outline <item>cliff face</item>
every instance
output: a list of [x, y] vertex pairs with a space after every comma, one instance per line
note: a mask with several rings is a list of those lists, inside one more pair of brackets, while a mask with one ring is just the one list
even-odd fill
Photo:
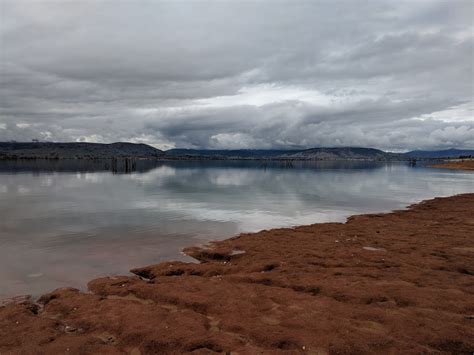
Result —
[[88, 143], [56, 143], [42, 142], [20, 143], [4, 143], [0, 142], [0, 158], [37, 158], [56, 159], [92, 158], [96, 159], [118, 157], [159, 157], [163, 155], [163, 151], [144, 144], [124, 143], [122, 142], [110, 144]]

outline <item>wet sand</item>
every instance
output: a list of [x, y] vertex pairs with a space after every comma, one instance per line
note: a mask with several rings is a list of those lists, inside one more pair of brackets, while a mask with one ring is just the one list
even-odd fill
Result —
[[130, 354], [183, 353], [279, 354], [418, 353], [471, 353], [474, 349], [474, 193], [428, 200], [404, 210], [391, 213], [353, 216], [345, 223], [326, 223], [245, 234], [204, 247], [192, 247], [185, 251], [202, 263], [169, 262], [132, 270], [136, 276], [106, 277], [89, 282], [90, 294], [73, 289], [61, 289], [42, 296], [38, 303], [19, 300], [0, 309], [0, 353]]
[[460, 160], [456, 161], [448, 161], [438, 164], [432, 165], [429, 167], [438, 168], [452, 169], [461, 170], [474, 170], [474, 160]]

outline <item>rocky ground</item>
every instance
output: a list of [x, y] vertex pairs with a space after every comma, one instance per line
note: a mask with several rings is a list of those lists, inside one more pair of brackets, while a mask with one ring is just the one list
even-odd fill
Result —
[[0, 308], [0, 354], [146, 354], [191, 352], [197, 354], [221, 353], [244, 354], [339, 354], [368, 353], [391, 354], [428, 353], [473, 353], [474, 346], [474, 193], [425, 201], [406, 210], [391, 213], [355, 216], [344, 223], [327, 223], [246, 234], [201, 248], [190, 248], [186, 252], [202, 262], [198, 264], [169, 262], [132, 270], [136, 276], [106, 277], [90, 281], [89, 294], [73, 289], [61, 289], [42, 296], [38, 302], [21, 300]]

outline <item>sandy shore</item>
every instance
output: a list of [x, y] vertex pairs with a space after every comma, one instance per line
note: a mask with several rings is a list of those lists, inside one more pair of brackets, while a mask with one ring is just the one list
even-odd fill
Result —
[[445, 198], [436, 198], [393, 213], [353, 216], [345, 223], [324, 223], [288, 229], [277, 229], [244, 235], [213, 244], [207, 248], [190, 248], [186, 252], [200, 260], [200, 264], [169, 262], [133, 270], [137, 276], [100, 278], [89, 282], [90, 294], [73, 289], [60, 289], [41, 297], [39, 303], [23, 302], [0, 307], [0, 354], [54, 354], [58, 353], [143, 354], [192, 352], [198, 354], [229, 352], [243, 354], [309, 353], [313, 354], [368, 353], [388, 354], [429, 353], [472, 353], [474, 345], [474, 193]]
[[455, 161], [448, 161], [438, 164], [432, 165], [429, 167], [438, 168], [452, 169], [461, 170], [474, 170], [474, 160], [459, 160]]

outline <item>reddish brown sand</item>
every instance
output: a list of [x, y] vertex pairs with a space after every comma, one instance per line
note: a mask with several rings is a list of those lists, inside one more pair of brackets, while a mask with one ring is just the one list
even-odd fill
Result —
[[439, 164], [431, 165], [431, 167], [436, 168], [454, 169], [461, 170], [474, 170], [474, 160], [463, 160], [459, 161], [449, 161]]
[[208, 248], [191, 248], [186, 251], [199, 260], [200, 264], [169, 262], [133, 270], [137, 277], [107, 277], [90, 281], [90, 294], [71, 289], [61, 289], [41, 297], [39, 304], [26, 302], [13, 304], [0, 308], [0, 354], [144, 354], [192, 352], [196, 354], [220, 353], [245, 354], [271, 354], [286, 353], [330, 354], [367, 353], [390, 354], [429, 353], [470, 353], [474, 350], [474, 193], [445, 198], [436, 198], [394, 213], [354, 216], [345, 223], [326, 223], [287, 229], [278, 229], [243, 235], [213, 244]]

